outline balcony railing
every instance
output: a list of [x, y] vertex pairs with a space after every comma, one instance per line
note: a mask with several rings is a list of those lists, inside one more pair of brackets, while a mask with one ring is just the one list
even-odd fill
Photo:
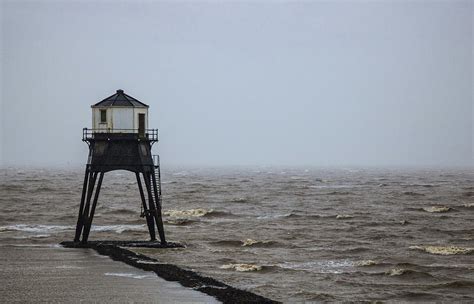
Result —
[[83, 128], [83, 141], [88, 141], [100, 138], [100, 139], [104, 138], [108, 136], [117, 135], [122, 135], [122, 138], [124, 138], [128, 135], [134, 135], [133, 138], [144, 139], [154, 142], [158, 141], [158, 129], [146, 129], [142, 130], [138, 129], [117, 129], [107, 128], [93, 129]]

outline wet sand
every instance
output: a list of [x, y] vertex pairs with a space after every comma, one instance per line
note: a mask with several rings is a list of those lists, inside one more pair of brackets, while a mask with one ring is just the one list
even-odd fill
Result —
[[190, 288], [184, 287], [177, 283], [167, 281], [158, 277], [155, 273], [138, 269], [120, 262], [116, 262], [108, 257], [97, 254], [94, 250], [82, 248], [71, 249], [48, 245], [29, 245], [23, 246], [17, 244], [13, 245], [1, 245], [0, 250], [0, 299], [1, 303], [22, 302], [72, 303], [70, 302], [123, 303], [137, 302], [172, 303], [219, 303], [216, 299]]

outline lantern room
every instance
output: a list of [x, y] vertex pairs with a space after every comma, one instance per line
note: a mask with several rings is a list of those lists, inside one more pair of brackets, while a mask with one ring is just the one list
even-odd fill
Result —
[[137, 133], [142, 134], [148, 127], [148, 110], [149, 106], [126, 94], [125, 94], [123, 90], [117, 90], [115, 94], [91, 106], [92, 110], [92, 128], [94, 132], [103, 133]]

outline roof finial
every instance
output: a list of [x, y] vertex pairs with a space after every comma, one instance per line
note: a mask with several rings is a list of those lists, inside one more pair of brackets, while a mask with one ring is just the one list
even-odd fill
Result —
[[121, 89], [117, 89], [119, 90], [115, 91], [119, 94], [123, 94], [125, 92]]

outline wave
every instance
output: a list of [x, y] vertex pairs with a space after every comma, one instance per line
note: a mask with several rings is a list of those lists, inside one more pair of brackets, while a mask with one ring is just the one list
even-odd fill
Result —
[[258, 248], [267, 247], [273, 247], [277, 245], [279, 245], [279, 243], [274, 241], [259, 241], [252, 239], [248, 238], [250, 239], [240, 240], [222, 240], [211, 242], [209, 243], [216, 246], [235, 247], [260, 247]]
[[190, 224], [196, 222], [196, 220], [194, 220], [183, 218], [177, 218], [175, 219], [171, 219], [165, 220], [165, 223], [171, 225], [177, 225], [182, 226]]
[[247, 264], [239, 263], [237, 264], [226, 264], [219, 267], [219, 268], [224, 269], [231, 269], [239, 272], [243, 272], [258, 271], [262, 270], [262, 266], [253, 264]]
[[354, 216], [350, 215], [346, 215], [340, 214], [342, 215], [336, 215], [336, 219], [347, 219], [354, 218]]
[[278, 243], [274, 241], [259, 241], [252, 239], [249, 238], [241, 241], [242, 245], [242, 246], [246, 246], [263, 247], [270, 247]]
[[[0, 232], [18, 231], [22, 232], [35, 233], [45, 234], [52, 233], [58, 233], [70, 231], [75, 230], [75, 226], [69, 225], [53, 225], [31, 224], [15, 224], [17, 225], [0, 226]], [[90, 231], [103, 232], [111, 232], [122, 233], [125, 231], [143, 231], [145, 227], [144, 223], [143, 225], [116, 225], [92, 226]]]
[[440, 255], [453, 255], [466, 254], [470, 254], [474, 252], [474, 248], [463, 247], [455, 246], [410, 246], [409, 249], [423, 251], [431, 254]]
[[373, 260], [360, 260], [362, 261], [357, 261], [355, 262], [355, 266], [360, 267], [371, 266], [378, 265], [379, 263]]
[[443, 206], [432, 206], [430, 207], [426, 207], [422, 208], [422, 210], [427, 212], [434, 213], [441, 213], [448, 212], [452, 210], [452, 208]]
[[462, 205], [462, 207], [467, 208], [474, 208], [474, 203], [466, 203]]
[[16, 237], [13, 237], [13, 239], [29, 239], [46, 238], [51, 237], [51, 235], [49, 234], [39, 234], [35, 235], [32, 235]]
[[346, 260], [333, 260], [301, 262], [286, 262], [274, 265], [284, 269], [296, 270], [300, 270], [319, 273], [325, 273], [340, 274], [346, 272], [355, 272], [357, 267], [364, 267], [373, 266], [378, 264], [378, 262], [371, 260]]
[[17, 225], [0, 226], [0, 232], [17, 231], [35, 233], [60, 232], [69, 231], [75, 229], [75, 226], [67, 225], [53, 225], [31, 224], [15, 224]]
[[145, 231], [145, 224], [141, 224], [143, 225], [112, 225], [96, 226], [92, 226], [91, 229], [92, 231], [101, 232], [115, 232], [120, 234], [126, 231], [134, 232], [138, 232]]
[[197, 209], [179, 210], [169, 210], [164, 212], [163, 214], [168, 216], [175, 217], [201, 217], [214, 212], [214, 211], [215, 210], [211, 209], [195, 208]]
[[417, 277], [432, 278], [434, 277], [430, 274], [426, 272], [421, 271], [417, 271], [409, 269], [401, 268], [397, 267], [389, 270], [385, 272], [385, 275], [392, 276], [400, 276]]
[[245, 203], [249, 202], [249, 199], [244, 197], [236, 197], [238, 198], [234, 198], [230, 200], [231, 202], [238, 203]]
[[[261, 220], [264, 219], [269, 219], [288, 218], [295, 218], [300, 217], [302, 216], [292, 212], [288, 212], [290, 213], [281, 214], [277, 214], [263, 215], [257, 217], [257, 219]], [[321, 217], [318, 215], [308, 215], [308, 217]]]

